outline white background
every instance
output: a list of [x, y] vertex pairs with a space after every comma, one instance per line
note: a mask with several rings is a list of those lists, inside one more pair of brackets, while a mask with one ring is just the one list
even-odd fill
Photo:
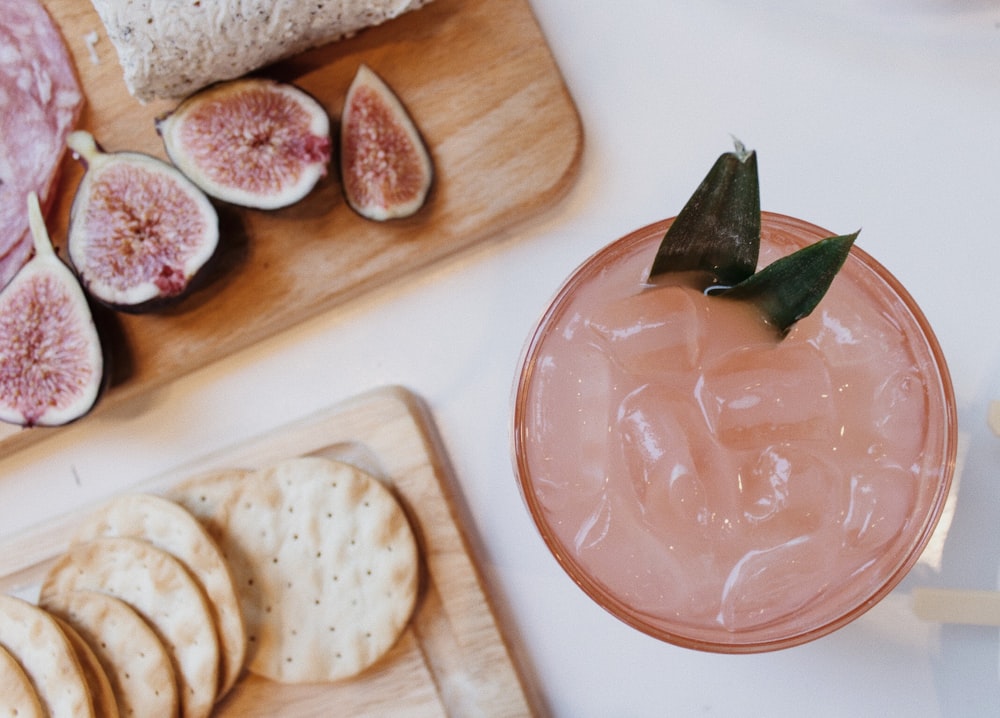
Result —
[[[683, 715], [858, 716], [1000, 716], [998, 629], [924, 624], [910, 610], [915, 587], [997, 588], [1000, 551], [1000, 441], [985, 426], [988, 403], [1000, 397], [1000, 301], [1000, 3], [996, 0], [732, 0], [597, 2], [534, 0], [532, 4], [581, 114], [586, 137], [581, 174], [568, 197], [517, 233], [359, 300], [130, 404], [97, 415], [40, 444], [0, 460], [0, 541], [37, 522], [385, 383], [406, 385], [429, 403], [452, 460], [487, 583], [514, 645], [555, 717]], [[797, 216], [841, 234], [861, 228], [859, 243], [901, 279], [924, 309], [943, 345], [955, 382], [962, 439], [961, 464], [947, 516], [916, 569], [884, 602], [847, 628], [807, 646], [765, 655], [725, 657], [675, 648], [631, 630], [591, 603], [561, 572], [534, 531], [515, 486], [509, 459], [510, 390], [520, 349], [539, 312], [563, 278], [595, 249], [634, 228], [675, 213], [733, 135], [758, 151], [764, 209]]]

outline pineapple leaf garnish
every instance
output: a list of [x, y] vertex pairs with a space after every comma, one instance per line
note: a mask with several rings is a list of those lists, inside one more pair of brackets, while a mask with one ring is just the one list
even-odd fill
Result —
[[750, 302], [757, 306], [765, 322], [774, 326], [783, 338], [794, 323], [813, 312], [847, 258], [858, 233], [829, 237], [783, 257], [756, 273], [761, 237], [761, 209], [756, 155], [736, 139], [734, 150], [721, 155], [667, 230], [658, 248], [648, 275], [651, 284], [657, 276], [672, 272], [701, 272], [707, 295]]
[[758, 307], [767, 322], [775, 327], [783, 337], [795, 323], [812, 312], [826, 293], [836, 275], [846, 260], [859, 231], [849, 235], [831, 236], [809, 245], [775, 261], [736, 285], [711, 291], [712, 296], [751, 302]]
[[706, 271], [714, 284], [735, 285], [755, 272], [759, 250], [761, 213], [756, 155], [737, 140], [735, 150], [721, 155], [671, 225], [661, 242], [649, 274], [650, 279], [667, 272]]

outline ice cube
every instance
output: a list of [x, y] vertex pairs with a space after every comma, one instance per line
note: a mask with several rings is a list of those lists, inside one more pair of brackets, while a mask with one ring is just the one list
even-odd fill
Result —
[[633, 497], [620, 493], [609, 493], [587, 524], [576, 534], [573, 546], [595, 580], [613, 589], [614, 593], [636, 611], [648, 613], [650, 617], [669, 616], [672, 623], [678, 617], [702, 623], [711, 620], [717, 610], [718, 583], [707, 574], [704, 565], [705, 544], [703, 540], [689, 532], [677, 532], [675, 523], [664, 517], [656, 527], [642, 517]]
[[869, 365], [873, 358], [901, 357], [906, 355], [907, 351], [903, 337], [896, 323], [873, 303], [851, 302], [850, 304], [842, 303], [834, 309], [831, 304], [822, 305], [817, 313], [815, 333], [810, 341], [827, 357], [827, 361], [832, 370], [846, 369], [851, 370]]
[[834, 488], [839, 484], [842, 470], [810, 445], [792, 445], [780, 444], [766, 447], [759, 455], [756, 464], [742, 477], [741, 490], [745, 516], [749, 523], [759, 528], [773, 526], [785, 534], [781, 540], [786, 540], [792, 536], [814, 531], [846, 509], [846, 501], [840, 502]]
[[908, 468], [917, 461], [924, 443], [926, 428], [927, 395], [925, 384], [915, 369], [907, 368], [893, 373], [875, 390], [871, 408], [876, 434], [884, 440], [885, 445], [879, 449], [883, 455], [892, 457], [897, 465]]
[[541, 498], [553, 509], [573, 495], [593, 495], [603, 490], [609, 459], [609, 431], [618, 402], [612, 380], [610, 362], [596, 346], [574, 345], [556, 353], [542, 355], [537, 358], [533, 380], [538, 385], [532, 395], [540, 397], [528, 410], [531, 416], [528, 433], [535, 448], [531, 453], [539, 457], [532, 468]]
[[899, 534], [913, 510], [916, 500], [916, 483], [912, 474], [898, 467], [877, 466], [874, 461], [870, 467], [852, 476], [850, 480], [850, 505], [843, 522], [846, 546], [867, 553], [881, 548]]
[[795, 613], [820, 594], [829, 582], [828, 574], [829, 553], [825, 543], [803, 534], [775, 547], [748, 551], [733, 567], [724, 583], [717, 621], [731, 631], [747, 630]]
[[621, 452], [634, 495], [641, 506], [641, 517], [654, 531], [667, 526], [674, 532], [689, 532], [703, 540], [713, 540], [730, 532], [740, 520], [738, 458], [723, 449], [711, 431], [697, 405], [668, 385], [648, 384], [631, 393], [622, 401], [618, 414], [618, 434], [621, 438]]
[[682, 424], [682, 416], [690, 412], [666, 387], [645, 385], [624, 398], [618, 410], [617, 418], [623, 459], [644, 520], [662, 524], [674, 523], [678, 520], [703, 525], [707, 523], [709, 514], [706, 493], [689, 444], [688, 431], [693, 430], [698, 420], [697, 415]]
[[649, 287], [634, 295], [598, 308], [589, 320], [588, 326], [605, 346], [616, 363], [626, 371], [637, 376], [655, 375], [673, 369], [691, 369], [698, 360], [700, 323], [693, 295], [694, 290], [677, 286]]
[[573, 544], [576, 553], [580, 554], [585, 551], [600, 546], [609, 533], [612, 516], [610, 502], [607, 496], [602, 494], [598, 497], [595, 503], [589, 505], [591, 509], [584, 517], [574, 537]]
[[698, 394], [704, 413], [720, 440], [734, 447], [762, 446], [776, 440], [815, 439], [831, 438], [837, 431], [835, 409], [830, 377], [821, 355], [815, 347], [805, 343], [778, 343], [741, 347], [728, 353], [705, 371]]

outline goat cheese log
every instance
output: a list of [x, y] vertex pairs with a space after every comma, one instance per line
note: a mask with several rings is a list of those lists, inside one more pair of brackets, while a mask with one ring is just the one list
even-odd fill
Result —
[[128, 92], [141, 101], [181, 98], [213, 82], [236, 78], [250, 71], [295, 54], [351, 35], [364, 28], [376, 25], [427, 4], [430, 0], [215, 0], [179, 3], [175, 0], [91, 0], [118, 54]]

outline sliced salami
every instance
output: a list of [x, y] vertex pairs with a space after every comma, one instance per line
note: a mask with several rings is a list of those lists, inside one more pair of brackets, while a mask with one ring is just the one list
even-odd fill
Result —
[[32, 243], [28, 230], [27, 197], [32, 190], [38, 194], [44, 206], [48, 206], [68, 135], [75, 127], [82, 109], [83, 97], [72, 58], [62, 36], [51, 17], [38, 0], [0, 0], [0, 14], [4, 18], [0, 28], [0, 287], [5, 286], [30, 255]]

